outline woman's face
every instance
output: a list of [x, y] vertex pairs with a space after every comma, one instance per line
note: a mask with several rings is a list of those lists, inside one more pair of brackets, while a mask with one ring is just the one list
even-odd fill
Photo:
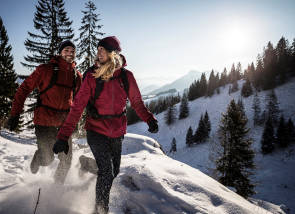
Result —
[[99, 45], [97, 53], [97, 57], [100, 63], [102, 64], [106, 63], [109, 59], [108, 53], [106, 49], [104, 47], [100, 46]]

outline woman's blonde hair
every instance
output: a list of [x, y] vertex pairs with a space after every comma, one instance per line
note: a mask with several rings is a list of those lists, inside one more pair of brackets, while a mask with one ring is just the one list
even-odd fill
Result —
[[96, 72], [92, 75], [96, 78], [102, 77], [101, 78], [102, 80], [107, 81], [112, 77], [116, 69], [120, 68], [122, 65], [122, 59], [120, 55], [115, 51], [111, 51], [113, 52], [108, 53], [109, 59], [105, 64], [101, 65], [100, 66], [99, 68], [94, 71]]

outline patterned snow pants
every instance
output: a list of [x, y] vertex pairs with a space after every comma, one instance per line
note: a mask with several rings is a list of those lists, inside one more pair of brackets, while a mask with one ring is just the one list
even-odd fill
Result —
[[95, 158], [97, 165], [98, 169], [97, 173], [96, 192], [96, 209], [98, 213], [103, 214], [108, 213], [109, 208], [108, 203], [109, 205], [109, 199], [111, 187], [114, 179], [119, 173], [120, 168], [122, 145], [123, 136], [118, 138], [110, 138], [104, 135], [88, 130], [87, 133], [87, 141]]
[[[35, 132], [37, 139], [37, 149], [34, 155], [32, 162], [40, 166], [47, 166], [51, 164], [53, 162], [54, 158], [54, 154], [52, 150], [53, 146], [56, 141], [56, 137], [58, 132], [58, 128], [56, 127], [49, 127], [36, 125], [35, 128]], [[55, 182], [63, 184], [65, 180], [67, 174], [69, 170], [71, 165], [72, 155], [72, 142], [71, 137], [68, 142], [69, 144], [69, 151], [67, 155], [66, 156], [64, 152], [58, 154], [58, 158], [60, 161], [54, 176]]]

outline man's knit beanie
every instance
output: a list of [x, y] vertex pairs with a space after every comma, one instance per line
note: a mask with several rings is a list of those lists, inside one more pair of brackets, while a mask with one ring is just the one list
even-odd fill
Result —
[[60, 43], [58, 51], [59, 55], [65, 47], [70, 46], [74, 48], [75, 50], [76, 48], [76, 47], [70, 40], [66, 40], [64, 41], [61, 43]]

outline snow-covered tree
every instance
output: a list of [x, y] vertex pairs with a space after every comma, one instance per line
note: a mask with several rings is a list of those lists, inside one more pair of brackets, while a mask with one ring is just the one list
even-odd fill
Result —
[[193, 143], [194, 142], [193, 135], [193, 131], [191, 127], [192, 126], [190, 126], [187, 132], [186, 137], [186, 144], [189, 148]]
[[280, 147], [284, 148], [288, 146], [289, 144], [288, 135], [290, 134], [287, 132], [287, 128], [284, 117], [285, 116], [281, 115], [278, 128], [276, 134], [276, 141], [279, 146]]
[[17, 76], [14, 70], [13, 58], [11, 54], [12, 46], [8, 43], [9, 39], [4, 25], [1, 16], [0, 19], [0, 87], [0, 130], [4, 123], [8, 117], [11, 107], [13, 98], [17, 87], [17, 83], [16, 82]]
[[275, 140], [275, 135], [273, 126], [271, 118], [268, 118], [265, 124], [263, 133], [261, 141], [261, 150], [263, 154], [267, 154], [272, 152], [274, 150]]
[[78, 66], [79, 72], [84, 73], [88, 68], [94, 64], [94, 62], [96, 55], [98, 42], [100, 41], [100, 37], [104, 35], [100, 30], [102, 26], [103, 25], [96, 24], [101, 20], [97, 18], [100, 15], [96, 13], [96, 9], [97, 9], [95, 5], [92, 1], [89, 1], [85, 3], [85, 5], [86, 10], [82, 11], [83, 15], [81, 23], [82, 25], [79, 29], [80, 33], [79, 37], [74, 41], [79, 41], [78, 45], [77, 46], [77, 59], [82, 61]]
[[187, 117], [188, 117], [189, 114], [188, 99], [187, 93], [184, 92], [182, 97], [179, 111], [179, 119], [183, 119]]
[[273, 123], [275, 126], [278, 122], [279, 113], [280, 113], [278, 100], [274, 90], [271, 90], [271, 91], [266, 98], [267, 105], [266, 110], [267, 108], [267, 116], [271, 118]]
[[208, 113], [206, 110], [203, 120], [205, 127], [205, 139], [209, 138], [211, 129], [211, 124]]
[[246, 97], [248, 97], [253, 94], [253, 92], [251, 84], [249, 79], [247, 78], [245, 83], [243, 85], [241, 91], [241, 96]]
[[167, 125], [170, 125], [175, 122], [176, 118], [176, 110], [175, 105], [170, 105], [172, 106], [169, 106], [167, 111], [165, 113], [165, 121]]
[[261, 113], [260, 100], [257, 93], [255, 93], [253, 101], [252, 108], [254, 112], [253, 123], [254, 121], [254, 126], [257, 125], [262, 125], [260, 124], [261, 118]]
[[232, 100], [229, 105], [226, 113], [222, 115], [220, 127], [220, 135], [221, 145], [223, 149], [223, 153], [222, 157], [218, 159], [216, 163], [216, 167], [220, 174], [219, 181], [224, 185], [233, 187], [236, 189], [237, 193], [246, 198], [253, 194], [254, 194], [254, 186], [250, 180], [250, 175], [252, 175], [255, 167], [253, 159], [255, 154], [251, 147], [252, 140], [246, 137], [249, 130], [246, 126], [247, 122], [247, 118], [242, 114], [237, 104]]
[[291, 119], [290, 117], [289, 119], [286, 126], [288, 135], [287, 134], [288, 140], [288, 141], [290, 144], [294, 144], [295, 142], [295, 128], [292, 120]]
[[173, 136], [173, 139], [171, 143], [171, 146], [170, 153], [174, 152], [172, 153], [177, 152], [176, 140]]
[[28, 32], [29, 37], [25, 41], [25, 46], [28, 52], [32, 54], [24, 57], [26, 62], [22, 62], [22, 65], [32, 70], [40, 64], [47, 63], [53, 55], [57, 54], [59, 44], [64, 40], [71, 39], [74, 37], [73, 30], [71, 27], [72, 23], [67, 16], [67, 14], [64, 8], [64, 0], [38, 0], [36, 7], [36, 11], [34, 15], [34, 28], [36, 29], [36, 33], [34, 32]]

